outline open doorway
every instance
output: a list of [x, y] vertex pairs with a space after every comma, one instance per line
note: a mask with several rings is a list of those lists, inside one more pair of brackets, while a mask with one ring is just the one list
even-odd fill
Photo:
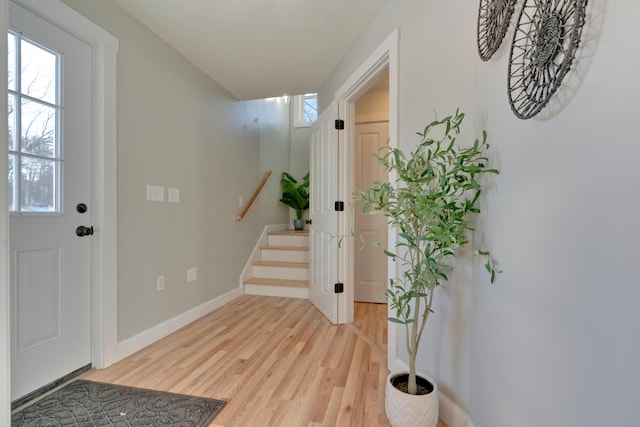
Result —
[[[371, 215], [364, 213], [361, 206], [357, 205], [353, 209], [354, 233], [362, 238], [354, 251], [354, 326], [385, 351], [387, 347], [387, 306], [384, 296], [388, 275], [387, 258], [381, 249], [387, 249], [388, 229], [386, 218], [380, 215]], [[388, 145], [389, 133], [389, 72], [387, 71], [363, 94], [355, 101], [354, 130], [353, 146], [354, 152], [354, 188], [359, 189], [369, 188], [376, 180], [387, 181], [388, 175], [375, 156]], [[381, 248], [373, 247], [374, 243], [379, 244]]]
[[[392, 148], [397, 144], [398, 124], [398, 51], [399, 35], [396, 28], [389, 35], [354, 72], [335, 93], [336, 116], [340, 118], [339, 122], [344, 125], [344, 131], [338, 132], [337, 174], [338, 178], [338, 200], [351, 200], [355, 186], [354, 168], [355, 160], [354, 140], [355, 136], [355, 102], [379, 81], [381, 77], [388, 73], [388, 114], [389, 144]], [[357, 250], [356, 239], [344, 239], [337, 257], [338, 278], [344, 281], [343, 293], [337, 293], [338, 315], [339, 323], [352, 323], [354, 319], [354, 307], [355, 303], [354, 292], [354, 255]], [[399, 358], [398, 331], [396, 326], [387, 324], [387, 361], [389, 370], [400, 370], [404, 364]], [[344, 236], [353, 233], [354, 227], [353, 209], [346, 209], [338, 218], [337, 234]], [[387, 259], [388, 275], [386, 283], [397, 276], [396, 266]], [[388, 247], [395, 247], [395, 233], [389, 232], [387, 238]]]

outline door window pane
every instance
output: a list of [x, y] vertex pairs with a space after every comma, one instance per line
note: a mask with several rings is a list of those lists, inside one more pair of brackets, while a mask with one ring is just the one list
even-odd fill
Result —
[[21, 152], [26, 153], [35, 154], [40, 156], [53, 157], [56, 155], [55, 139], [56, 131], [56, 109], [40, 103], [23, 99], [21, 115], [22, 131]]
[[9, 154], [8, 163], [8, 201], [9, 211], [15, 211], [17, 210], [15, 193], [17, 193], [16, 186], [15, 172], [16, 168], [15, 165], [16, 159], [16, 155]]
[[15, 108], [16, 102], [16, 96], [12, 94], [9, 94], [8, 99], [8, 150], [12, 151], [16, 151], [16, 131], [17, 127], [16, 120]]
[[47, 102], [52, 104], [56, 104], [57, 80], [57, 55], [54, 54], [22, 38], [21, 43], [21, 92], [27, 95]]
[[8, 35], [8, 71], [8, 90], [16, 90], [16, 66], [15, 49], [16, 37], [10, 32]]
[[21, 199], [22, 203], [21, 210], [28, 212], [52, 212], [56, 210], [55, 184], [56, 180], [56, 165], [55, 161], [28, 157], [23, 157], [21, 168]]

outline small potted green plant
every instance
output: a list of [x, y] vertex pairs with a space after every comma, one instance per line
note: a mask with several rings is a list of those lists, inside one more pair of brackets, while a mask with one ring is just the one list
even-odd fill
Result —
[[[429, 123], [420, 135], [420, 141], [414, 150], [406, 155], [401, 149], [389, 147], [378, 156], [378, 160], [389, 172], [389, 177], [396, 177], [394, 182], [377, 181], [370, 189], [356, 191], [356, 199], [361, 201], [365, 213], [385, 215], [391, 227], [397, 230], [395, 249], [385, 250], [385, 254], [401, 265], [400, 277], [392, 280], [386, 292], [386, 297], [392, 313], [390, 321], [404, 326], [410, 371], [390, 373], [387, 382], [385, 396], [385, 409], [390, 422], [395, 427], [413, 425], [436, 427], [438, 420], [438, 405], [437, 386], [432, 379], [416, 371], [416, 358], [426, 324], [431, 313], [435, 292], [448, 278], [449, 270], [455, 267], [454, 261], [457, 251], [468, 243], [466, 235], [470, 229], [473, 215], [480, 213], [477, 203], [481, 192], [481, 186], [477, 179], [484, 173], [498, 174], [498, 170], [488, 168], [486, 133], [469, 147], [458, 146], [456, 140], [465, 114], [457, 111], [454, 115]], [[483, 258], [493, 283], [497, 271], [488, 251], [477, 251]], [[420, 421], [409, 419], [416, 413]]]
[[280, 201], [293, 209], [296, 214], [296, 218], [294, 221], [294, 230], [302, 230], [304, 226], [303, 214], [305, 210], [309, 208], [309, 172], [302, 177], [302, 182], [300, 183], [290, 174], [287, 172], [282, 172], [281, 183], [283, 192]]

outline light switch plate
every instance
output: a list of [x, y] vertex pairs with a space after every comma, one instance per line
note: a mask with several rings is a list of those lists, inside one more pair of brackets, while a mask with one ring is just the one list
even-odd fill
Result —
[[190, 267], [187, 271], [187, 282], [191, 282], [197, 280], [197, 268], [195, 267], [191, 268]]
[[180, 201], [180, 190], [177, 188], [168, 188], [168, 202], [173, 203], [179, 203]]
[[148, 185], [146, 187], [146, 201], [164, 202], [164, 187], [160, 186]]

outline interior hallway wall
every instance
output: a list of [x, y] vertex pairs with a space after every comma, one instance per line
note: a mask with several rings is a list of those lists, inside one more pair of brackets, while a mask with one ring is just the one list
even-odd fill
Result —
[[[119, 39], [117, 98], [118, 118], [118, 337], [120, 342], [236, 288], [240, 274], [265, 221], [273, 221], [278, 208], [258, 205], [240, 224], [233, 219], [239, 214], [238, 197], [249, 199], [262, 177], [261, 144], [268, 144], [268, 132], [261, 132], [260, 125], [266, 108], [263, 101], [238, 101], [232, 96], [113, 2], [96, 0], [65, 0], [64, 2], [115, 36]], [[180, 203], [147, 202], [144, 197], [147, 184], [180, 189]], [[166, 290], [155, 292], [156, 277], [164, 274]], [[187, 284], [187, 268], [197, 267], [197, 280]]]
[[504, 270], [496, 286], [484, 286], [481, 263], [475, 262], [472, 287], [472, 412], [476, 426], [637, 426], [640, 341], [631, 337], [640, 337], [640, 284], [636, 259], [640, 251], [640, 230], [637, 225], [640, 200], [636, 197], [639, 180], [637, 132], [640, 59], [635, 28], [640, 19], [640, 3], [634, 0], [589, 0], [587, 18], [578, 55], [558, 94], [541, 114], [532, 120], [519, 120], [511, 112], [506, 99], [506, 75], [510, 38], [493, 60], [484, 65], [475, 54], [475, 129], [486, 128], [491, 136], [493, 164], [502, 171], [486, 193], [476, 239], [491, 247]]
[[467, 114], [461, 140], [469, 143], [485, 128], [489, 134], [491, 165], [500, 169], [501, 175], [487, 179], [482, 208], [473, 239], [474, 246], [490, 248], [504, 271], [492, 286], [479, 260], [463, 253], [462, 269], [441, 293], [419, 357], [419, 369], [435, 378], [447, 396], [469, 413], [475, 427], [597, 427], [605, 425], [636, 426], [637, 386], [640, 374], [636, 366], [640, 356], [640, 313], [636, 307], [640, 292], [635, 256], [639, 253], [640, 230], [636, 224], [640, 202], [636, 196], [640, 173], [636, 164], [640, 151], [634, 126], [639, 112], [634, 95], [640, 93], [635, 28], [640, 20], [640, 3], [632, 0], [589, 0], [580, 57], [564, 86], [572, 88], [574, 94], [539, 117], [524, 121], [513, 116], [508, 103], [506, 78], [511, 31], [493, 60], [486, 63], [479, 61], [476, 44], [478, 2], [421, 0], [389, 0], [319, 90], [321, 105], [326, 107], [342, 84], [395, 27], [399, 27], [399, 147], [409, 149], [417, 142], [414, 134], [433, 118], [434, 109], [443, 116], [459, 107]]
[[[273, 172], [259, 196], [258, 201], [261, 225], [261, 230], [265, 225], [274, 224], [282, 224], [288, 222], [289, 216], [289, 207], [279, 202], [282, 194], [280, 179], [282, 171], [288, 170], [291, 162], [291, 149], [292, 143], [290, 133], [290, 103], [286, 96], [261, 100], [263, 112], [260, 125], [260, 169], [261, 173], [268, 169]], [[245, 198], [246, 203], [251, 195]]]

